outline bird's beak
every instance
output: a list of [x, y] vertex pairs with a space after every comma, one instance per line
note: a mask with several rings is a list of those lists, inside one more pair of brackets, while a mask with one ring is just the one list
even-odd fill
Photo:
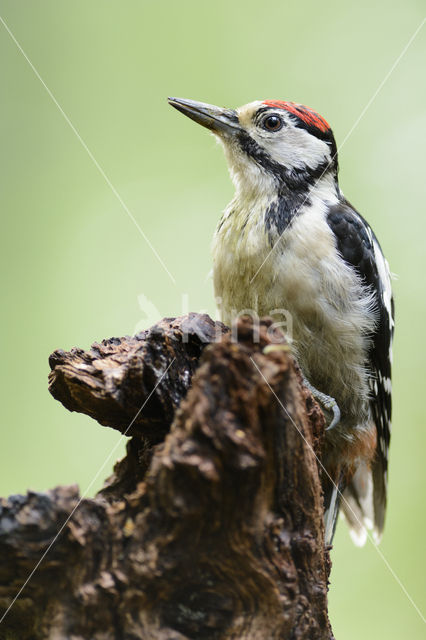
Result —
[[221, 108], [216, 106], [200, 102], [178, 98], [174, 98], [168, 97], [169, 104], [196, 122], [218, 134], [223, 134], [234, 135], [240, 130], [240, 126], [237, 114], [235, 110]]

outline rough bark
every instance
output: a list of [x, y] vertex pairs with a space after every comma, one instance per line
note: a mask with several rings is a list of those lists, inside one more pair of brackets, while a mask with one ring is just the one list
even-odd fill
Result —
[[[89, 350], [56, 351], [51, 357], [50, 391], [71, 411], [80, 411], [130, 436], [126, 454], [95, 499], [80, 499], [77, 487], [59, 487], [48, 492], [14, 496], [0, 502], [0, 617], [8, 611], [0, 625], [0, 639], [144, 640], [239, 639], [331, 640], [332, 636], [327, 614], [327, 583], [330, 567], [328, 552], [324, 547], [321, 485], [316, 455], [320, 456], [325, 423], [321, 412], [301, 383], [299, 372], [281, 336], [265, 319], [257, 335], [249, 318], [239, 320], [236, 342], [225, 327], [205, 316], [193, 314], [173, 320], [168, 319], [133, 338], [111, 339]], [[8, 607], [43, 554], [47, 553], [12, 607]]]

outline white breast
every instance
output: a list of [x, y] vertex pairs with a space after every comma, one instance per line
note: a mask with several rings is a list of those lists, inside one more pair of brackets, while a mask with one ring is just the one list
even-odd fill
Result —
[[374, 327], [374, 300], [354, 271], [345, 263], [337, 252], [333, 234], [326, 220], [326, 206], [320, 198], [314, 198], [311, 205], [297, 215], [278, 241], [272, 251], [263, 220], [265, 206], [262, 202], [257, 210], [252, 209], [248, 220], [243, 218], [235, 203], [215, 236], [213, 246], [215, 291], [224, 322], [229, 325], [238, 313], [245, 312], [256, 313], [260, 316], [271, 315], [285, 327], [290, 327], [293, 349], [305, 374], [314, 386], [337, 399], [347, 413], [360, 414], [368, 396], [365, 371], [368, 340], [366, 336]]

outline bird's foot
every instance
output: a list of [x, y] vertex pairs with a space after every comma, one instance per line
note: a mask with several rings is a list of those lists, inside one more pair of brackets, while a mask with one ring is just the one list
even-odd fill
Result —
[[334, 415], [330, 423], [326, 428], [326, 432], [332, 429], [340, 423], [341, 413], [338, 405], [336, 401], [333, 397], [329, 396], [315, 388], [307, 379], [303, 376], [305, 386], [307, 387], [313, 396], [319, 403], [319, 404]]

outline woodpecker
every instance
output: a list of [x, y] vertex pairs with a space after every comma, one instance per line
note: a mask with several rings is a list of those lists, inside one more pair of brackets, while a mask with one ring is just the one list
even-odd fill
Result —
[[355, 544], [363, 545], [369, 528], [378, 542], [382, 534], [386, 510], [388, 455], [391, 421], [391, 373], [394, 309], [389, 268], [376, 237], [368, 223], [345, 198], [339, 186], [337, 148], [330, 125], [317, 112], [303, 105], [279, 100], [254, 101], [235, 110], [179, 98], [169, 98], [169, 103], [191, 119], [209, 129], [222, 143], [236, 192], [219, 222], [213, 240], [214, 286], [223, 321], [230, 326], [234, 314], [250, 309], [262, 316], [284, 309], [290, 312], [293, 324], [292, 349], [309, 387], [332, 420], [327, 428], [323, 458], [324, 519], [326, 544], [332, 543], [339, 507], [344, 512]]

